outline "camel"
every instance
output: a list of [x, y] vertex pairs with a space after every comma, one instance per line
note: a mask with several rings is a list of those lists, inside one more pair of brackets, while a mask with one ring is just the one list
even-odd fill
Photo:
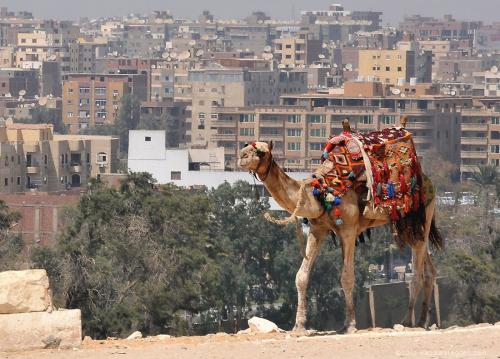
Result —
[[[343, 224], [338, 226], [328, 214], [318, 200], [313, 196], [310, 181], [297, 181], [288, 176], [275, 162], [272, 155], [273, 143], [256, 142], [256, 147], [247, 144], [240, 152], [239, 166], [258, 177], [279, 205], [295, 217], [308, 218], [310, 225], [310, 229], [301, 266], [296, 275], [296, 285], [298, 296], [297, 310], [294, 331], [306, 331], [307, 302], [306, 295], [309, 279], [315, 260], [326, 237], [333, 231], [340, 239], [342, 245], [343, 259], [343, 269], [341, 275], [341, 284], [345, 298], [346, 318], [342, 332], [351, 333], [356, 331], [355, 310], [353, 299], [353, 291], [355, 282], [354, 265], [354, 255], [356, 240], [365, 230], [390, 223], [389, 215], [383, 214], [374, 219], [363, 214], [363, 200], [356, 191], [351, 190], [344, 195], [341, 205]], [[428, 327], [428, 322], [431, 297], [435, 282], [436, 274], [428, 248], [429, 239], [439, 247], [442, 241], [434, 223], [435, 197], [425, 208], [425, 225], [423, 229], [424, 239], [413, 242], [412, 247], [414, 258], [414, 274], [410, 286], [410, 296], [407, 312], [402, 324], [411, 327], [415, 326], [414, 308], [420, 289], [424, 290], [422, 311], [417, 326]]]

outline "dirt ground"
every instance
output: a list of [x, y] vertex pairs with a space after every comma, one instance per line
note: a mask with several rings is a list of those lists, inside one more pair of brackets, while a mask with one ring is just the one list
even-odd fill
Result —
[[361, 358], [417, 358], [421, 359], [432, 358], [500, 358], [500, 322], [495, 326], [484, 324], [462, 328], [451, 328], [446, 330], [426, 331], [415, 329], [406, 329], [400, 332], [389, 329], [376, 329], [348, 335], [327, 335], [299, 336], [289, 333], [258, 335], [253, 334], [231, 335], [221, 333], [202, 337], [161, 338], [154, 337], [137, 340], [107, 340], [103, 341], [85, 340], [80, 348], [67, 350], [53, 349], [19, 353], [0, 353], [0, 359], [95, 359], [138, 358], [142, 359], [171, 358], [181, 359], [188, 358], [219, 359], [223, 358], [254, 359], [263, 358], [282, 359], [311, 358], [315, 359], [330, 358], [354, 359]]

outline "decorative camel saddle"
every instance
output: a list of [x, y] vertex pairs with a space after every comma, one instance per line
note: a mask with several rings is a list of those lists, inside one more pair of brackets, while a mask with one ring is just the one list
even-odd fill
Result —
[[328, 212], [332, 211], [337, 225], [342, 225], [340, 205], [342, 196], [351, 190], [367, 190], [367, 200], [374, 210], [388, 212], [392, 221], [397, 222], [406, 217], [413, 214], [421, 213], [425, 207], [426, 198], [424, 182], [428, 179], [423, 175], [417, 156], [411, 133], [402, 127], [395, 127], [368, 133], [352, 132], [347, 121], [344, 121], [344, 131], [339, 135], [330, 137], [326, 144], [321, 160], [321, 164], [313, 175], [313, 194], [323, 205]]

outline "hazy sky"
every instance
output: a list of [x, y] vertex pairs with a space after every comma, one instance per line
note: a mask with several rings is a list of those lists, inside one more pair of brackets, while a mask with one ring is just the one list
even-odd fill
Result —
[[354, 0], [344, 1], [334, 0], [330, 1], [318, 0], [180, 0], [173, 1], [169, 0], [1, 0], [0, 4], [16, 11], [21, 10], [33, 11], [36, 17], [41, 18], [51, 17], [56, 18], [77, 19], [83, 16], [94, 17], [116, 15], [122, 15], [132, 12], [148, 13], [156, 9], [168, 9], [177, 17], [196, 18], [202, 9], [209, 9], [217, 18], [243, 17], [254, 10], [263, 10], [275, 18], [282, 19], [290, 18], [295, 9], [295, 18], [299, 17], [300, 10], [324, 9], [332, 2], [341, 2], [347, 9], [360, 10], [376, 10], [384, 12], [383, 19], [384, 23], [396, 24], [405, 15], [414, 14], [433, 15], [439, 17], [449, 13], [460, 19], [482, 20], [486, 22], [500, 21], [500, 0]]

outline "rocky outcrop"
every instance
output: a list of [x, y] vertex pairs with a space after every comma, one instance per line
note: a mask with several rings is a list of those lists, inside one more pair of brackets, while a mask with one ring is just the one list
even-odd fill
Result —
[[254, 317], [248, 320], [248, 322], [249, 328], [252, 333], [270, 333], [279, 332], [281, 331], [276, 324], [266, 319], [261, 318], [257, 317]]
[[46, 312], [21, 313], [0, 315], [0, 351], [15, 351], [39, 349], [68, 348], [79, 347], [82, 341], [81, 322], [81, 313], [79, 309], [74, 310], [64, 310], [54, 311], [50, 313]]
[[0, 314], [26, 313], [29, 312], [43, 312], [50, 308], [51, 302], [49, 287], [49, 280], [46, 271], [41, 269], [34, 270], [0, 272]]

